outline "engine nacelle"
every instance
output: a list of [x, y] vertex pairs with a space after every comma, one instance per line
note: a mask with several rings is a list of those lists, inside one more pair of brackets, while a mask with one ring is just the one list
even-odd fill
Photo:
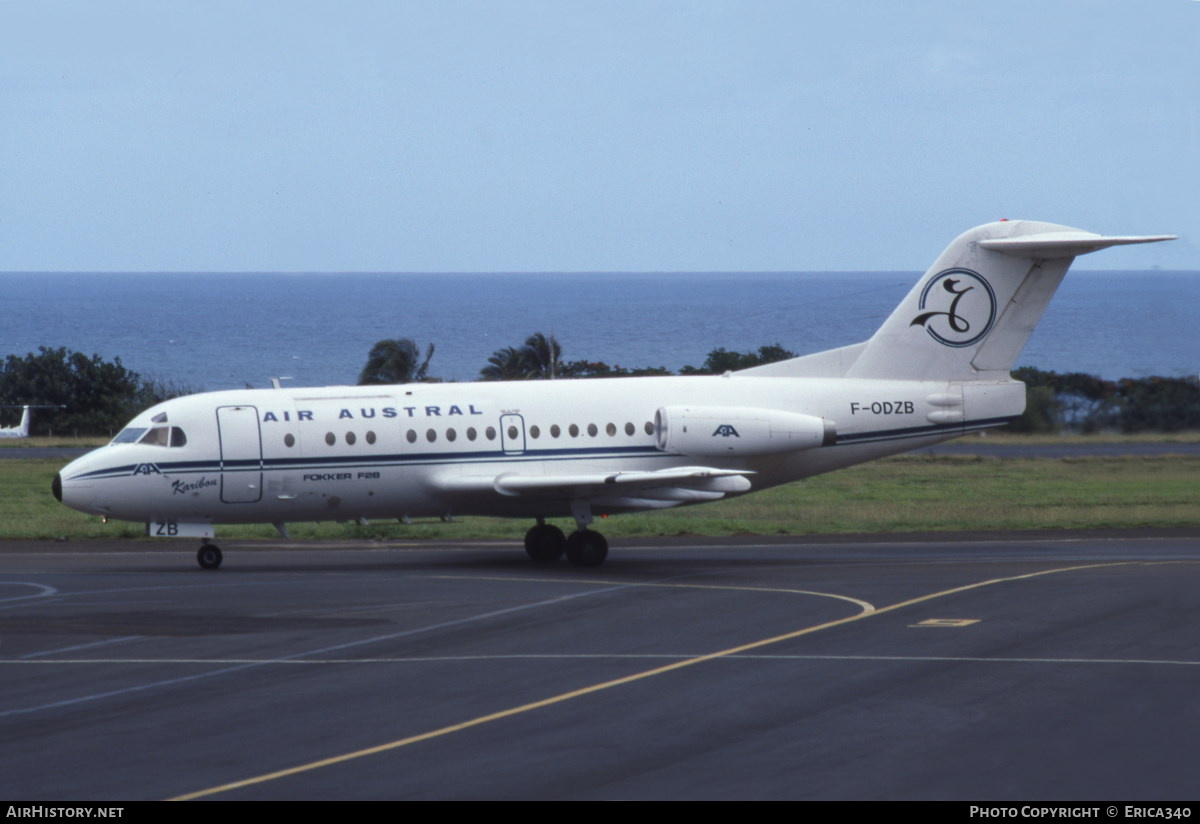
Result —
[[659, 450], [698, 457], [751, 456], [790, 452], [832, 445], [836, 442], [836, 429], [833, 422], [815, 416], [768, 409], [729, 407], [679, 407], [662, 407], [655, 413], [656, 445]]

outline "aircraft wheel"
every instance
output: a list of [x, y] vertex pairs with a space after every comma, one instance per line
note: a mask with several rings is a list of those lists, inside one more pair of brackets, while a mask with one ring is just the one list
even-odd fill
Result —
[[525, 548], [528, 555], [533, 561], [541, 563], [550, 563], [558, 560], [562, 557], [567, 545], [567, 540], [562, 530], [555, 526], [546, 524], [539, 524], [529, 529], [525, 536]]
[[221, 565], [223, 558], [223, 554], [217, 545], [211, 544], [203, 544], [197, 552], [197, 560], [200, 566], [205, 569], [217, 569]]
[[606, 539], [599, 533], [592, 530], [583, 529], [573, 533], [566, 539], [566, 555], [572, 565], [580, 567], [597, 567], [603, 564], [607, 556], [608, 548]]

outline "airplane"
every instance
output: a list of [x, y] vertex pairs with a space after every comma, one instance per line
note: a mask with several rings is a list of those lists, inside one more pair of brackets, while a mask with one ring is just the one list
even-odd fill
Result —
[[[29, 409], [34, 408], [62, 408], [61, 405], [21, 405], [22, 415], [19, 424], [13, 427], [0, 427], [0, 439], [20, 439], [29, 437], [30, 417]], [[0, 407], [1, 408], [18, 408], [16, 405]]]
[[0, 427], [0, 438], [9, 439], [17, 439], [29, 437], [29, 433], [30, 415], [29, 411], [30, 407], [27, 405], [21, 407], [23, 411], [20, 422], [17, 426], [11, 427]]
[[[272, 523], [286, 539], [288, 522], [482, 515], [535, 519], [523, 542], [530, 559], [548, 564], [565, 556], [575, 567], [599, 567], [609, 554], [607, 540], [591, 526], [596, 516], [669, 508], [737, 496], [1009, 423], [1025, 410], [1025, 388], [1009, 371], [1075, 256], [1113, 246], [1164, 241], [1175, 236], [1103, 236], [1056, 224], [1004, 219], [971, 229], [953, 240], [870, 339], [856, 344], [716, 376], [633, 377], [608, 379], [281, 388], [208, 392], [166, 401], [141, 412], [108, 444], [73, 461], [56, 474], [51, 491], [65, 506], [105, 517], [146, 523], [151, 536], [200, 538], [197, 562], [204, 569], [218, 569], [224, 556], [213, 540], [218, 524]], [[546, 518], [572, 516], [576, 529], [569, 537]]]

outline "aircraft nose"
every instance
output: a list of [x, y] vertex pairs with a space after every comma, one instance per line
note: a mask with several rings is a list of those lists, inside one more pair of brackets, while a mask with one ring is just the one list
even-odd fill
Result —
[[94, 480], [90, 479], [89, 474], [98, 468], [95, 459], [86, 455], [73, 461], [58, 472], [51, 481], [51, 492], [58, 501], [68, 507], [91, 514], [107, 515], [107, 507], [98, 503]]

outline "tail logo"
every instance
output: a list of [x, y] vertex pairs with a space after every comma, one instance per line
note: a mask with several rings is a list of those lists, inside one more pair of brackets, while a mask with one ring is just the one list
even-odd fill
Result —
[[966, 347], [976, 344], [986, 336], [994, 324], [996, 313], [996, 299], [992, 287], [980, 274], [964, 268], [953, 268], [941, 272], [930, 279], [921, 293], [919, 307], [923, 311], [911, 321], [910, 326], [923, 326], [932, 338], [949, 347]]

